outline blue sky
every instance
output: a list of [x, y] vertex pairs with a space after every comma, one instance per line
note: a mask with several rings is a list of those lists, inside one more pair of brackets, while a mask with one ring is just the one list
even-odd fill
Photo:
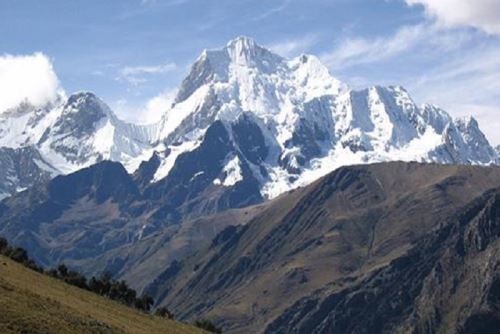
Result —
[[284, 56], [291, 57], [304, 53], [311, 53], [320, 57], [334, 76], [355, 88], [376, 85], [400, 84], [406, 87], [417, 102], [431, 102], [442, 106], [455, 116], [474, 115], [493, 143], [500, 144], [500, 63], [500, 1], [494, 0], [228, 0], [45, 0], [0, 0], [0, 59], [9, 55], [10, 60], [40, 52], [45, 56], [58, 79], [58, 85], [69, 93], [81, 90], [91, 90], [105, 100], [124, 119], [143, 122], [153, 120], [159, 113], [153, 102], [175, 89], [203, 48], [219, 48], [236, 36], [245, 35]]

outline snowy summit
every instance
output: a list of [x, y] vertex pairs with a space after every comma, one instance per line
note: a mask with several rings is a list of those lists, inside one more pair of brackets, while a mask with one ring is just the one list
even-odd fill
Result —
[[[174, 102], [157, 124], [140, 126], [127, 123], [118, 119], [106, 104], [92, 93], [77, 93], [68, 97], [60, 96], [50, 103], [38, 106], [24, 104], [0, 114], [0, 150], [1, 158], [0, 191], [5, 196], [28, 186], [40, 176], [71, 172], [104, 159], [119, 161], [132, 173], [137, 169], [141, 161], [149, 159], [154, 153], [160, 162], [150, 182], [161, 182], [182, 159], [178, 159], [202, 148], [218, 151], [224, 159], [200, 163], [206, 170], [193, 170], [193, 178], [213, 178], [206, 183], [212, 187], [234, 187], [247, 180], [257, 183], [261, 196], [271, 198], [296, 187], [306, 185], [341, 165], [397, 160], [426, 162], [488, 165], [497, 163], [497, 152], [491, 146], [473, 118], [455, 120], [446, 112], [433, 105], [418, 106], [403, 87], [372, 87], [361, 90], [353, 90], [332, 76], [316, 56], [308, 55], [287, 59], [275, 54], [246, 37], [238, 37], [220, 49], [203, 51], [181, 84]], [[31, 178], [19, 174], [14, 165], [22, 157], [32, 162]], [[207, 141], [209, 128], [221, 138], [228, 138], [224, 146]]]

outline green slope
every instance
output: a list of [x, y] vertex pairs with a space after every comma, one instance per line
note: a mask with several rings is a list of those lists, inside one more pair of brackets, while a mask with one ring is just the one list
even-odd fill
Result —
[[33, 271], [3, 256], [0, 256], [0, 333], [6, 334], [15, 333], [49, 333], [53, 334], [66, 333], [166, 333], [179, 334], [202, 333], [201, 330], [185, 324], [142, 313], [133, 309], [81, 289], [68, 285], [61, 281]]

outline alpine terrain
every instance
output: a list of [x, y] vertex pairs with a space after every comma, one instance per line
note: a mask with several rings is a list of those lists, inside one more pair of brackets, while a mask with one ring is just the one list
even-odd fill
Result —
[[213, 319], [230, 333], [496, 333], [500, 324], [498, 312], [499, 290], [500, 215], [499, 204], [500, 168], [391, 162], [378, 164], [342, 167], [308, 186], [279, 197], [245, 225], [227, 227], [212, 242], [193, 255], [171, 264], [145, 289], [159, 300], [159, 304], [174, 308], [181, 319], [191, 319], [201, 315]]
[[[286, 191], [309, 183], [342, 165], [394, 160], [485, 165], [498, 162], [498, 154], [490, 145], [473, 118], [453, 119], [444, 111], [433, 105], [417, 106], [403, 87], [371, 87], [357, 92], [333, 77], [315, 56], [305, 55], [292, 59], [286, 59], [258, 45], [250, 38], [240, 37], [230, 41], [223, 49], [203, 51], [180, 86], [175, 99], [159, 123], [143, 126], [128, 124], [118, 119], [106, 104], [92, 93], [82, 92], [66, 97], [62, 94], [53, 102], [37, 107], [26, 103], [0, 113], [0, 193], [5, 197], [55, 175], [69, 173], [105, 159], [121, 162], [130, 174], [135, 172], [143, 160], [151, 159], [148, 173], [143, 178], [143, 182], [166, 184], [165, 179], [176, 170], [183, 170], [183, 178], [197, 180], [199, 191], [211, 188], [233, 188], [240, 182], [253, 184], [241, 190], [251, 203], [266, 198], [273, 198]], [[212, 159], [198, 161], [199, 165], [185, 169], [181, 166], [203, 151], [215, 150]], [[236, 199], [232, 206], [245, 204]], [[210, 128], [213, 136], [206, 136]]]

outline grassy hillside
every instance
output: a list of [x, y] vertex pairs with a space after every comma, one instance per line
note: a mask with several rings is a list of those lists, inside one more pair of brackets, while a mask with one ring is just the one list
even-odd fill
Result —
[[81, 289], [68, 285], [63, 282], [28, 269], [22, 265], [0, 255], [0, 333], [8, 334], [13, 333], [114, 333], [169, 333], [176, 334], [203, 333], [199, 329], [170, 320], [142, 313], [133, 309]]

